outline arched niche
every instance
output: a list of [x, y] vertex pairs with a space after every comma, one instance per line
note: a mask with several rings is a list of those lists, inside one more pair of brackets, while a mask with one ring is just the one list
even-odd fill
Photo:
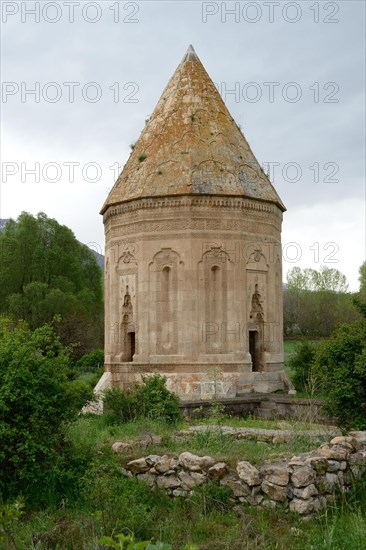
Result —
[[156, 254], [149, 266], [149, 321], [150, 343], [151, 354], [156, 355], [176, 355], [178, 351], [179, 296], [181, 290], [179, 287], [179, 270], [182, 263], [180, 260], [179, 254], [170, 248], [164, 248]]

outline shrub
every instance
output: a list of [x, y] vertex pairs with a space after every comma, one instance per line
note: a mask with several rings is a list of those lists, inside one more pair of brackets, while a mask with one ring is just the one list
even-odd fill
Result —
[[100, 368], [104, 366], [104, 350], [96, 350], [92, 352], [87, 354], [86, 354], [76, 361], [74, 365], [74, 369], [79, 372], [97, 372]]
[[48, 494], [55, 498], [58, 490], [71, 474], [65, 470], [70, 459], [68, 446], [65, 441], [64, 428], [66, 422], [75, 419], [81, 405], [91, 397], [91, 391], [83, 383], [71, 384], [67, 379], [70, 350], [63, 346], [50, 325], [45, 325], [31, 332], [25, 323], [14, 325], [7, 319], [0, 317], [0, 467], [2, 474], [0, 482], [0, 493], [4, 498], [15, 497], [21, 494], [35, 500], [43, 499], [49, 488]]
[[113, 388], [111, 389], [107, 389], [104, 393], [104, 411], [108, 419], [112, 423], [121, 423], [136, 419], [140, 412], [138, 408], [134, 394], [123, 390], [119, 388]]
[[297, 344], [294, 355], [289, 359], [288, 364], [289, 368], [293, 371], [292, 380], [297, 391], [303, 391], [309, 388], [311, 373], [316, 351], [316, 346], [311, 342], [305, 339]]
[[134, 389], [135, 398], [138, 405], [141, 409], [141, 415], [150, 418], [158, 418], [172, 423], [176, 422], [181, 418], [179, 406], [179, 399], [177, 395], [166, 388], [166, 378], [158, 374], [148, 377], [143, 377], [143, 384], [136, 385]]
[[360, 321], [355, 323], [342, 325], [331, 338], [320, 345], [315, 358], [314, 367], [321, 384], [322, 389], [327, 397], [327, 408], [330, 413], [338, 417], [339, 424], [346, 428], [351, 427], [365, 429], [366, 425], [366, 321]]
[[112, 422], [123, 422], [140, 417], [159, 419], [173, 423], [178, 421], [181, 417], [179, 406], [179, 400], [178, 396], [166, 388], [166, 379], [158, 374], [144, 377], [142, 384], [136, 383], [130, 391], [126, 391], [116, 388], [104, 391], [104, 406], [106, 413]]

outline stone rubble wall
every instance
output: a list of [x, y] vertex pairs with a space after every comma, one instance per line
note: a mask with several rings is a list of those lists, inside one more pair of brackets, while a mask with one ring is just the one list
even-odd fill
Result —
[[340, 429], [336, 426], [327, 426], [323, 425], [321, 428], [316, 428], [309, 430], [293, 429], [290, 424], [283, 422], [277, 424], [284, 427], [280, 429], [269, 429], [245, 427], [234, 427], [222, 425], [208, 424], [210, 425], [202, 424], [188, 427], [190, 428], [180, 430], [176, 435], [176, 439], [185, 438], [201, 433], [216, 433], [236, 439], [245, 439], [277, 444], [283, 442], [291, 442], [294, 437], [302, 436], [320, 443], [324, 442], [327, 438], [331, 438], [341, 434]]
[[152, 487], [164, 490], [173, 497], [186, 496], [190, 495], [195, 487], [201, 485], [210, 480], [215, 481], [231, 489], [233, 506], [244, 504], [274, 508], [280, 505], [306, 517], [326, 507], [328, 503], [333, 502], [337, 491], [347, 492], [352, 485], [354, 479], [359, 478], [366, 470], [366, 432], [353, 431], [347, 436], [336, 436], [328, 443], [324, 443], [316, 450], [273, 463], [267, 463], [257, 467], [246, 461], [238, 461], [235, 471], [231, 471], [225, 462], [217, 462], [210, 456], [198, 456], [188, 452], [181, 453], [178, 458], [170, 455], [152, 455], [130, 461], [125, 472], [130, 477], [135, 476]]

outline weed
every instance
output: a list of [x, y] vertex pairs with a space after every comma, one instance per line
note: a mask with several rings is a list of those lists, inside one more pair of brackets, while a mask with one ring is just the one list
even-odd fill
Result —
[[24, 506], [24, 500], [21, 498], [12, 503], [2, 505], [0, 509], [0, 541], [3, 540], [8, 547], [16, 550], [21, 548], [19, 538], [17, 535], [19, 521], [24, 512], [23, 510]]

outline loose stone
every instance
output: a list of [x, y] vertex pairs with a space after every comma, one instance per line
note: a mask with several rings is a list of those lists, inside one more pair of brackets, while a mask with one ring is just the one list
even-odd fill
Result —
[[246, 461], [241, 461], [237, 463], [236, 470], [238, 474], [239, 478], [246, 482], [250, 486], [259, 485], [261, 481], [260, 478], [260, 473], [256, 467]]
[[316, 473], [313, 469], [308, 466], [299, 467], [295, 468], [293, 473], [291, 475], [291, 481], [295, 487], [302, 487], [310, 484], [314, 481], [316, 477]]

